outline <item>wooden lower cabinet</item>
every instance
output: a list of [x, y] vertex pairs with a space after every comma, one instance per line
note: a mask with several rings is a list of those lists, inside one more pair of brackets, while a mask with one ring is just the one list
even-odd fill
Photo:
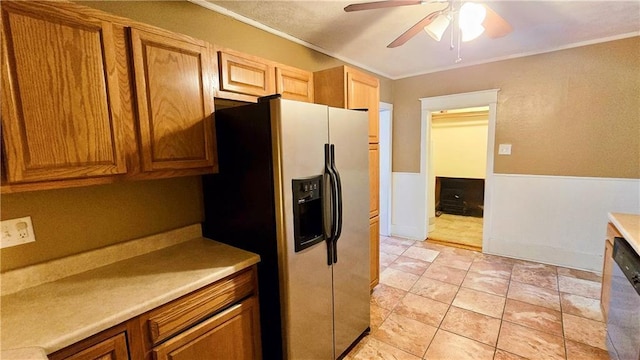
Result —
[[380, 247], [379, 224], [379, 216], [376, 216], [370, 219], [370, 289], [372, 290], [379, 282], [379, 277], [380, 269], [379, 263]]
[[141, 352], [131, 351], [131, 343], [134, 343], [141, 338], [139, 334], [136, 330], [137, 322], [132, 320], [123, 323], [101, 332], [55, 352], [47, 355], [49, 360], [120, 360], [137, 359], [142, 357]]
[[251, 360], [260, 358], [260, 338], [258, 334], [258, 305], [256, 298], [252, 297], [224, 311], [159, 345], [153, 351], [155, 360], [190, 360], [194, 359], [213, 360]]
[[124, 333], [114, 336], [75, 354], [66, 358], [68, 360], [122, 360], [129, 359], [126, 337]]
[[613, 263], [613, 243], [615, 237], [623, 237], [613, 224], [608, 223], [607, 230], [607, 237], [605, 242], [604, 259], [603, 263], [601, 295], [601, 306], [603, 313], [605, 322], [607, 321], [609, 309]]
[[253, 360], [262, 358], [260, 329], [259, 306], [257, 290], [257, 267], [253, 266], [226, 277], [216, 282], [142, 314], [88, 338], [48, 355], [50, 360], [219, 360]]

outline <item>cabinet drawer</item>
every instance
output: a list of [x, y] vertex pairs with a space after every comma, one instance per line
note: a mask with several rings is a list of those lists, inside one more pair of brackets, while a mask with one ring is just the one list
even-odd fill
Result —
[[261, 359], [258, 302], [254, 296], [239, 303], [179, 334], [153, 349], [155, 360], [172, 360], [209, 359], [240, 360], [254, 360]]
[[230, 277], [226, 278], [198, 291], [151, 311], [147, 322], [152, 343], [156, 344], [213, 314], [223, 308], [232, 304], [253, 293], [255, 285], [254, 271], [249, 269]]
[[122, 332], [92, 344], [90, 342], [95, 340], [84, 341], [70, 346], [53, 354], [49, 354], [48, 357], [53, 360], [130, 360], [126, 334]]

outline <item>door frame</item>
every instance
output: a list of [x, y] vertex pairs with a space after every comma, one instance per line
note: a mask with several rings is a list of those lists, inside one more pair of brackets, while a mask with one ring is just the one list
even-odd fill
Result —
[[424, 239], [428, 238], [428, 225], [430, 196], [435, 196], [429, 192], [429, 179], [431, 170], [429, 166], [432, 160], [432, 153], [427, 151], [430, 147], [432, 112], [437, 111], [483, 106], [489, 106], [489, 113], [487, 143], [487, 156], [484, 199], [483, 232], [482, 249], [489, 248], [490, 232], [492, 221], [491, 203], [493, 190], [493, 174], [494, 160], [497, 96], [499, 89], [488, 90], [440, 96], [421, 98], [421, 136], [420, 159], [420, 185], [424, 192], [424, 201], [419, 204], [425, 208], [419, 210], [426, 215], [422, 217], [421, 229], [424, 233]]
[[[388, 187], [380, 186], [380, 206], [379, 211], [380, 215], [381, 233], [382, 234], [382, 229], [386, 227], [387, 233], [382, 235], [389, 236], [393, 235], [391, 234], [392, 195], [392, 152], [393, 130], [393, 104], [384, 102], [380, 102], [379, 107], [379, 112], [389, 112], [389, 121], [384, 132], [382, 124], [380, 120], [379, 127], [379, 140], [382, 140], [382, 134], [385, 134], [388, 139], [388, 147], [384, 153], [381, 146], [380, 148], [380, 167], [379, 171], [380, 175], [380, 184], [383, 177], [387, 179]], [[384, 158], [388, 159], [388, 167], [384, 169], [381, 165]], [[383, 204], [386, 204], [386, 217], [382, 217], [383, 211]]]

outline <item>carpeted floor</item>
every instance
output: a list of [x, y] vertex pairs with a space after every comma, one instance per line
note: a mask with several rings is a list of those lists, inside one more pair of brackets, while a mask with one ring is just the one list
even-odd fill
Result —
[[480, 250], [482, 246], [483, 218], [447, 214], [436, 217], [435, 230], [429, 233], [428, 239], [441, 242], [460, 245]]

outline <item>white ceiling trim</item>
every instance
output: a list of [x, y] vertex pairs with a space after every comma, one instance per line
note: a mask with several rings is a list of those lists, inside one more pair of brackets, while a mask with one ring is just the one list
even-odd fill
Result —
[[517, 58], [547, 53], [600, 43], [638, 36], [640, 36], [640, 31], [623, 34], [580, 42], [573, 43], [545, 50], [539, 51], [526, 52], [474, 62], [454, 64], [451, 66], [443, 67], [424, 72], [419, 72], [399, 77], [394, 76], [384, 73], [339, 54], [332, 52], [265, 25], [254, 20], [241, 15], [215, 4], [213, 4], [205, 0], [187, 0], [190, 2], [210, 10], [214, 11], [275, 35], [312, 49], [350, 64], [392, 80], [396, 80], [443, 71], [483, 64]]
[[292, 36], [288, 34], [265, 25], [254, 20], [243, 16], [218, 5], [209, 2], [205, 0], [187, 0], [190, 2], [221, 14], [235, 19], [249, 25], [260, 29], [293, 42], [312, 49], [360, 68], [385, 77], [393, 80], [397, 80], [388, 74], [383, 73], [368, 66], [351, 59], [332, 52]]

